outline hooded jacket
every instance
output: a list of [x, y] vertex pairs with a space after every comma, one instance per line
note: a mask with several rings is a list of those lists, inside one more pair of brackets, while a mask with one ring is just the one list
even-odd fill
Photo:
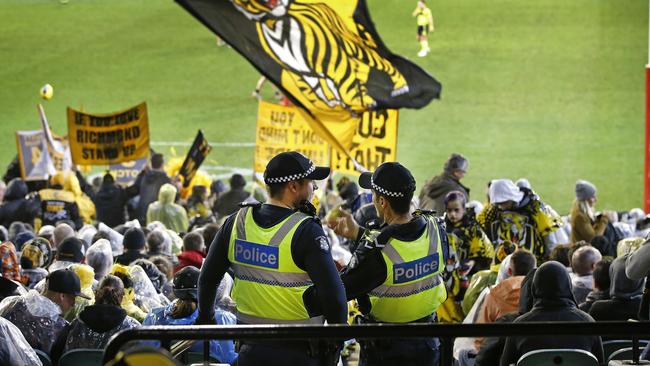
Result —
[[599, 321], [616, 320], [626, 321], [629, 319], [638, 319], [638, 313], [640, 308], [644, 285], [644, 280], [632, 280], [627, 277], [625, 272], [626, 261], [629, 254], [615, 259], [610, 266], [609, 271], [611, 284], [609, 294], [611, 299], [605, 300], [595, 301], [591, 307], [590, 314], [593, 318]]
[[165, 227], [178, 233], [185, 232], [187, 231], [189, 224], [186, 211], [182, 206], [174, 203], [177, 191], [173, 185], [169, 184], [164, 184], [160, 189], [158, 196], [158, 200], [150, 205], [147, 211], [147, 224], [155, 221], [159, 221], [166, 226]]
[[4, 201], [0, 207], [0, 225], [9, 228], [12, 222], [17, 221], [33, 224], [34, 218], [39, 215], [39, 206], [37, 201], [33, 199], [27, 199], [28, 189], [27, 184], [22, 180], [17, 178], [10, 181], [7, 187], [4, 197]]
[[134, 328], [141, 325], [138, 321], [127, 315], [126, 311], [120, 307], [109, 305], [91, 305], [86, 307], [72, 323], [65, 344], [65, 351], [79, 348], [102, 349], [106, 346], [110, 338], [119, 331]]
[[[550, 261], [541, 265], [534, 274], [532, 288], [534, 301], [532, 310], [518, 317], [514, 322], [575, 321], [594, 322], [593, 318], [586, 313], [578, 309], [572, 291], [571, 280], [565, 267], [557, 261]], [[590, 352], [597, 358], [599, 362], [603, 362], [603, 351], [601, 338], [597, 336], [518, 336], [507, 338], [505, 346], [500, 362], [500, 366], [506, 366], [516, 363], [521, 356], [530, 351], [541, 349], [580, 349]]]
[[133, 186], [138, 189], [139, 197], [138, 204], [136, 208], [136, 214], [141, 224], [146, 224], [146, 216], [149, 205], [159, 197], [160, 188], [167, 183], [171, 183], [171, 179], [169, 177], [164, 171], [156, 170], [143, 170], [138, 176]]
[[445, 211], [444, 199], [447, 194], [452, 191], [459, 191], [463, 193], [469, 202], [469, 195], [470, 189], [461, 184], [450, 172], [444, 171], [439, 175], [434, 177], [425, 183], [419, 195], [420, 205], [421, 209], [435, 210], [437, 214], [441, 216]]

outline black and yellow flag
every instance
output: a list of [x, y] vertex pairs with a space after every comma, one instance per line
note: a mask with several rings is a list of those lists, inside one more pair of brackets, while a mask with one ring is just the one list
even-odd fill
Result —
[[403, 108], [421, 108], [440, 95], [441, 85], [425, 71], [413, 63], [390, 52], [380, 39], [370, 18], [365, 0], [176, 0], [189, 12], [241, 54], [278, 87], [297, 105], [303, 109], [312, 128], [335, 147], [348, 151], [359, 117], [368, 111]]

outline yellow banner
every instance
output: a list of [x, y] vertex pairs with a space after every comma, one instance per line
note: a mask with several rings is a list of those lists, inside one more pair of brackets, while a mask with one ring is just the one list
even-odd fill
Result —
[[67, 108], [68, 124], [68, 135], [73, 163], [80, 165], [109, 165], [143, 158], [149, 156], [149, 130], [146, 104], [144, 102], [134, 107], [120, 112], [109, 114], [91, 114]]
[[[398, 111], [393, 109], [391, 110], [365, 112], [359, 122], [353, 140], [350, 151], [350, 156], [355, 159], [358, 163], [370, 171], [374, 171], [381, 163], [388, 161], [396, 161], [396, 156], [398, 121]], [[356, 170], [351, 160], [340, 152], [332, 148], [331, 161], [331, 169], [341, 173], [358, 175], [361, 173]]]
[[298, 151], [311, 159], [316, 165], [329, 166], [330, 147], [321, 137], [312, 130], [303, 116], [295, 106], [283, 106], [266, 102], [260, 101], [259, 106], [256, 133], [256, 144], [254, 160], [254, 168], [256, 172], [264, 172], [266, 166], [270, 159], [281, 152], [290, 151]]

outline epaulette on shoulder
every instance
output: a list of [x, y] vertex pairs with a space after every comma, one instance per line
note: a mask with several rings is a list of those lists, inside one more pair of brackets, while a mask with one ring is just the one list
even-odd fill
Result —
[[242, 202], [237, 205], [241, 208], [247, 207], [251, 207], [258, 208], [262, 206], [262, 203], [257, 201], [251, 201], [247, 202]]

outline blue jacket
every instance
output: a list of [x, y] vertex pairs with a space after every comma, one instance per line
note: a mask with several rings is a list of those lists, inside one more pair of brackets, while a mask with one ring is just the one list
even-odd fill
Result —
[[[143, 326], [156, 325], [193, 325], [198, 315], [198, 309], [193, 312], [190, 316], [176, 319], [171, 316], [171, 313], [177, 300], [166, 306], [153, 309], [146, 317], [143, 322]], [[216, 358], [219, 362], [231, 364], [237, 359], [233, 340], [212, 340], [210, 343], [210, 356]], [[215, 315], [215, 320], [217, 325], [232, 325], [236, 324], [236, 318], [232, 313], [220, 310], [216, 310]], [[190, 352], [196, 352], [203, 353], [202, 343], [198, 342], [191, 347]]]

